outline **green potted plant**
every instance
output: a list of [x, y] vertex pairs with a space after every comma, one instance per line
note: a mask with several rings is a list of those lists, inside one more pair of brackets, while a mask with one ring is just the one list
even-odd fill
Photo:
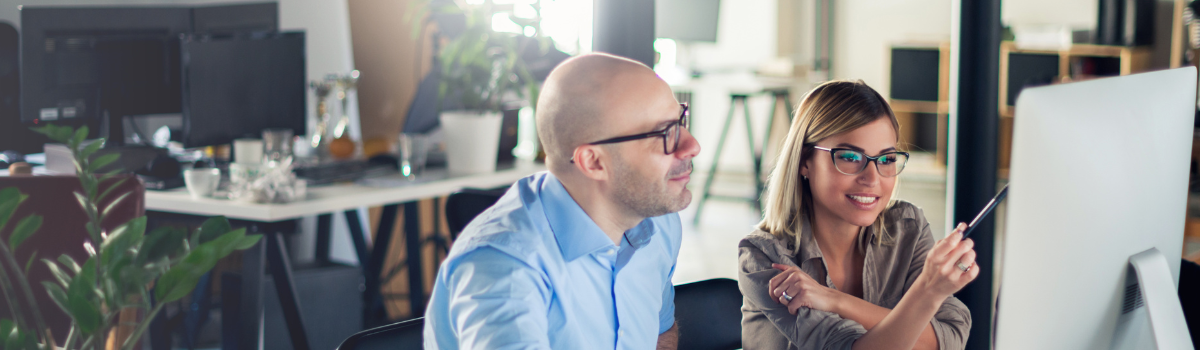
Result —
[[[528, 28], [532, 36], [492, 31], [492, 15], [499, 12], [490, 0], [480, 5], [457, 4], [436, 5], [428, 1], [415, 11], [417, 19], [429, 14], [444, 16], [461, 16], [462, 22], [461, 32], [447, 40], [437, 53], [437, 60], [434, 68], [440, 76], [438, 91], [439, 119], [445, 134], [448, 168], [452, 174], [484, 173], [494, 171], [499, 140], [503, 103], [526, 97], [534, 106], [538, 93], [538, 84], [530, 75], [520, 56], [529, 44], [538, 45], [540, 51], [548, 49], [548, 42], [540, 34], [538, 14], [531, 18], [509, 17], [522, 29]], [[534, 4], [534, 13], [539, 13], [540, 9]]]
[[[133, 349], [158, 313], [168, 304], [189, 295], [201, 277], [213, 268], [218, 261], [233, 252], [254, 246], [260, 240], [260, 235], [245, 235], [245, 229], [232, 230], [225, 217], [210, 218], [194, 232], [172, 227], [159, 228], [146, 233], [146, 217], [137, 217], [110, 231], [102, 231], [99, 221], [130, 194], [114, 191], [124, 179], [112, 181], [117, 172], [98, 174], [94, 171], [116, 161], [117, 153], [89, 159], [104, 144], [103, 140], [83, 145], [88, 130], [48, 125], [34, 130], [68, 146], [73, 153], [77, 172], [83, 191], [74, 194], [88, 217], [87, 233], [90, 240], [87, 259], [79, 262], [67, 255], [40, 259], [54, 275], [54, 281], [43, 281], [41, 289], [73, 320], [64, 344], [57, 344], [45, 325], [34, 296], [34, 290], [26, 277], [34, 259], [22, 265], [16, 260], [15, 253], [24, 241], [38, 233], [43, 217], [32, 215], [18, 220], [11, 216], [28, 196], [13, 187], [0, 189], [0, 233], [11, 232], [6, 239], [0, 239], [0, 289], [11, 312], [12, 319], [0, 319], [0, 349]], [[119, 315], [131, 310], [143, 316], [131, 325]], [[100, 207], [100, 202], [114, 198], [108, 206]], [[114, 332], [119, 327], [132, 332]]]

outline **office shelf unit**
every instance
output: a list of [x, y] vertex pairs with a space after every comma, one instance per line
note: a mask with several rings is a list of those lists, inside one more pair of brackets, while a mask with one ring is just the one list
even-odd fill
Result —
[[1015, 102], [1021, 90], [1026, 87], [1085, 80], [1103, 77], [1125, 75], [1147, 71], [1149, 68], [1151, 48], [1147, 47], [1108, 46], [1084, 44], [1077, 44], [1061, 50], [1025, 49], [1017, 47], [1013, 41], [1001, 42], [1000, 70], [999, 107], [998, 167], [1001, 178], [1007, 178], [1011, 155], [1013, 125], [1015, 112]]
[[900, 124], [900, 142], [910, 151], [933, 153], [939, 164], [945, 164], [947, 155], [947, 119], [949, 111], [949, 76], [950, 42], [939, 43], [913, 43], [895, 44], [890, 47], [887, 65], [890, 72], [889, 91], [888, 99]]

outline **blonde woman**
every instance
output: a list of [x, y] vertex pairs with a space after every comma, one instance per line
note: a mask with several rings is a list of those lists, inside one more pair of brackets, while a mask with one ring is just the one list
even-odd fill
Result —
[[968, 308], [951, 295], [977, 277], [972, 240], [961, 240], [962, 223], [944, 239], [935, 243], [921, 208], [893, 198], [898, 176], [909, 156], [898, 148], [898, 122], [884, 98], [861, 81], [834, 81], [820, 85], [806, 95], [798, 109], [768, 184], [763, 222], [739, 244], [739, 284], [743, 294], [743, 343], [746, 349], [963, 349], [971, 324]]

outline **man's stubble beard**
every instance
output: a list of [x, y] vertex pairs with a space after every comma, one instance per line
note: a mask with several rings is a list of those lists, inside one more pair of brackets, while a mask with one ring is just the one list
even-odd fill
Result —
[[664, 178], [645, 178], [632, 167], [619, 157], [614, 157], [614, 200], [636, 215], [649, 218], [677, 212], [687, 207], [691, 200], [691, 192], [685, 187], [674, 194], [669, 185], [669, 179], [686, 174], [692, 169], [692, 160], [677, 162]]

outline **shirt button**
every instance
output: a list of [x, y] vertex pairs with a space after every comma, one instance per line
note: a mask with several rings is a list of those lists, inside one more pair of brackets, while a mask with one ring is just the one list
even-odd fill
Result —
[[623, 330], [619, 330], [618, 333], [619, 337], [623, 337], [624, 336], [624, 332]]
[[611, 248], [606, 251], [606, 254], [610, 255], [615, 254], [616, 251], [615, 248]]

